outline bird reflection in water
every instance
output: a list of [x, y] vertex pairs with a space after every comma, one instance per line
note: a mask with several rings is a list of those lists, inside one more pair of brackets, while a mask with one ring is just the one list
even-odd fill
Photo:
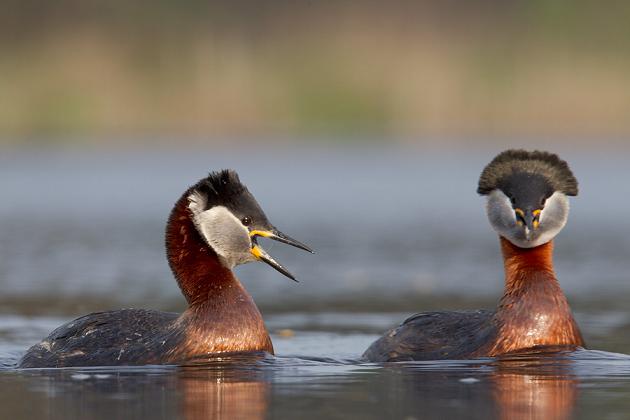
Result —
[[395, 373], [386, 385], [386, 391], [397, 396], [390, 401], [394, 414], [412, 418], [446, 418], [503, 419], [570, 419], [578, 397], [578, 381], [576, 373], [575, 353], [546, 348], [502, 356], [492, 359], [411, 362], [384, 364]]
[[[546, 347], [507, 355], [493, 359], [485, 359], [476, 361], [418, 362], [386, 364], [379, 381], [384, 388], [363, 389], [368, 396], [380, 399], [385, 393], [390, 401], [391, 415], [415, 418], [419, 415], [437, 416], [452, 412], [453, 407], [459, 405], [462, 415], [474, 413], [476, 418], [525, 419], [570, 419], [578, 396], [578, 381], [575, 375], [573, 353], [564, 349]], [[222, 360], [215, 370], [213, 366], [216, 362], [204, 363], [203, 370], [187, 367], [180, 375], [183, 407], [182, 411], [187, 419], [211, 418], [216, 419], [246, 418], [251, 419], [265, 418], [268, 413], [272, 377], [264, 377], [273, 374], [262, 366], [264, 360], [249, 366]], [[339, 406], [349, 409], [352, 403], [338, 401]]]
[[244, 365], [242, 358], [215, 358], [211, 360], [197, 361], [182, 368], [179, 378], [179, 388], [182, 392], [181, 409], [184, 418], [188, 420], [207, 419], [264, 419], [267, 412], [270, 396], [270, 384], [265, 378], [265, 373], [256, 362], [260, 362], [264, 359], [263, 355], [254, 359], [249, 355]]
[[24, 418], [20, 395], [28, 393], [35, 403], [29, 404], [28, 410], [40, 415], [29, 415], [28, 418], [93, 418], [210, 419], [263, 419], [268, 409], [270, 394], [270, 376], [273, 370], [264, 354], [249, 354], [245, 356], [221, 357], [203, 361], [196, 360], [183, 366], [159, 366], [100, 368], [25, 370], [17, 372], [4, 383], [0, 382], [0, 392], [10, 403], [4, 404], [1, 418]]
[[499, 358], [494, 364], [496, 371], [490, 376], [493, 384], [493, 396], [501, 419], [568, 419], [572, 417], [572, 412], [578, 398], [578, 381], [571, 372], [573, 362], [570, 357], [570, 352], [552, 352], [546, 350], [542, 352], [531, 352]]
[[[325, 364], [325, 375], [320, 377], [304, 372], [296, 376], [292, 362], [260, 356], [221, 357], [210, 360], [196, 360], [179, 367], [164, 366], [121, 368], [26, 370], [20, 374], [29, 381], [9, 382], [1, 389], [19, 407], [19, 399], [10, 397], [14, 391], [20, 394], [19, 383], [27, 385], [44, 418], [73, 410], [78, 412], [80, 418], [91, 418], [91, 413], [97, 412], [101, 418], [204, 419], [262, 419], [282, 413], [285, 418], [325, 418], [332, 412], [360, 418], [393, 418], [564, 419], [571, 418], [577, 401], [582, 352], [540, 350], [489, 359], [384, 363], [380, 365], [366, 365], [359, 362], [348, 372], [346, 364]], [[310, 366], [316, 370], [318, 365], [310, 360]], [[331, 368], [337, 376], [331, 381]], [[303, 411], [306, 404], [313, 411]], [[320, 392], [313, 392], [314, 383]]]

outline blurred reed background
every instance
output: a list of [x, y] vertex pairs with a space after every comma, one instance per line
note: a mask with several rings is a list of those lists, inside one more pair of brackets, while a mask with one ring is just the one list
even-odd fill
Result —
[[0, 17], [0, 142], [6, 146], [56, 144], [148, 144], [174, 138], [205, 144], [239, 141], [245, 143], [271, 139], [300, 144], [315, 140], [430, 143], [446, 138], [458, 146], [487, 142], [504, 145], [504, 138], [546, 138], [561, 142], [623, 145], [630, 127], [630, 3], [555, 0], [417, 1], [230, 1], [162, 1], [65, 0], [46, 2], [31, 0], [4, 0]]

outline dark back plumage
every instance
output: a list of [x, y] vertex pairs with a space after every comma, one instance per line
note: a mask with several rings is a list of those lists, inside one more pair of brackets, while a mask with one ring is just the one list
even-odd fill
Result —
[[469, 359], [484, 351], [484, 346], [497, 335], [497, 326], [492, 321], [495, 311], [477, 310], [475, 311], [447, 311], [425, 312], [416, 314], [406, 320], [400, 325], [388, 331], [365, 351], [362, 357], [372, 362], [457, 359]]
[[480, 176], [477, 192], [482, 195], [486, 195], [496, 189], [500, 189], [510, 178], [526, 176], [542, 179], [554, 191], [561, 192], [569, 196], [576, 196], [578, 192], [578, 183], [567, 163], [555, 154], [542, 151], [531, 151], [511, 149], [499, 154], [485, 167]]

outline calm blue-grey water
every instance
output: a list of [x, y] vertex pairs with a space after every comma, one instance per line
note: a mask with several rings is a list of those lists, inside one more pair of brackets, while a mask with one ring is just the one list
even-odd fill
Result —
[[[148, 150], [129, 152], [5, 152], [0, 158], [0, 357], [0, 418], [129, 418], [143, 415], [154, 418], [456, 418], [625, 418], [630, 412], [630, 351], [630, 190], [627, 154], [559, 150], [579, 179], [582, 193], [572, 201], [571, 221], [556, 241], [556, 269], [591, 350], [560, 356], [538, 355], [502, 360], [376, 365], [361, 363], [357, 357], [380, 333], [415, 311], [442, 308], [492, 307], [502, 291], [502, 269], [497, 239], [484, 217], [484, 201], [474, 193], [479, 172], [498, 150], [459, 153], [412, 150], [288, 150], [259, 147], [224, 153], [205, 150], [189, 153]], [[262, 309], [277, 352], [277, 358], [217, 361], [205, 366], [23, 371], [11, 369], [22, 353], [59, 324], [90, 311], [134, 306], [179, 311], [185, 305], [164, 258], [163, 229], [170, 207], [186, 188], [213, 169], [236, 168], [275, 226], [316, 249], [314, 256], [272, 242], [266, 248], [301, 280], [295, 284], [263, 264], [251, 264], [236, 271]]]

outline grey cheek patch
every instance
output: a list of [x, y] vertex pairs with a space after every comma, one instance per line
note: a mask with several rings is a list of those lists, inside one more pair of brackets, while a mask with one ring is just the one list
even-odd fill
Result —
[[226, 208], [222, 206], [217, 206], [199, 213], [195, 213], [193, 208], [194, 220], [197, 229], [202, 235], [207, 243], [218, 255], [222, 260], [225, 266], [229, 268], [255, 260], [254, 256], [250, 253], [251, 246], [251, 242], [247, 228]]
[[539, 229], [541, 233], [538, 242], [539, 245], [549, 241], [555, 237], [563, 228], [567, 223], [569, 211], [569, 202], [567, 196], [559, 192], [555, 192], [547, 201], [545, 207], [541, 213], [540, 220], [540, 225]]
[[504, 235], [508, 235], [512, 229], [516, 227], [516, 219], [508, 197], [504, 193], [499, 190], [495, 190], [488, 195], [487, 208], [487, 213], [490, 223], [497, 233]]
[[499, 190], [494, 190], [488, 195], [487, 208], [487, 213], [490, 223], [495, 231], [500, 235], [504, 237], [517, 246], [524, 248], [530, 248], [538, 246], [550, 241], [557, 235], [566, 224], [568, 217], [569, 207], [568, 198], [562, 193], [556, 192], [548, 199], [540, 217], [540, 227], [530, 234], [529, 241], [526, 237], [525, 230], [517, 224], [513, 209], [509, 199]]

